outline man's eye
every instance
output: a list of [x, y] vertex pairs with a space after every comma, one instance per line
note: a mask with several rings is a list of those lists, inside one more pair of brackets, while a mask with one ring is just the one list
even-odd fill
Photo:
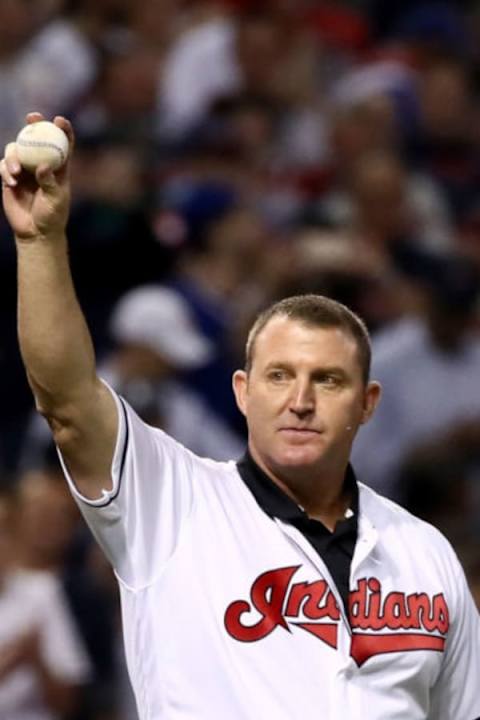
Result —
[[269, 372], [268, 377], [271, 380], [275, 382], [279, 382], [284, 380], [286, 379], [286, 375], [285, 371], [281, 370], [274, 370]]
[[337, 386], [339, 383], [339, 378], [334, 375], [325, 375], [320, 378], [320, 382], [321, 384], [326, 386], [333, 387]]

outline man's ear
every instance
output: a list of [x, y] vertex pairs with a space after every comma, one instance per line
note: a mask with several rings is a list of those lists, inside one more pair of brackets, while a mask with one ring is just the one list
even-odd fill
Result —
[[248, 379], [247, 373], [243, 370], [236, 370], [233, 375], [232, 380], [232, 385], [237, 405], [242, 414], [246, 417], [246, 402]]
[[368, 422], [373, 415], [380, 401], [382, 390], [380, 383], [374, 381], [370, 381], [365, 389], [364, 400], [364, 407], [361, 422], [361, 424]]

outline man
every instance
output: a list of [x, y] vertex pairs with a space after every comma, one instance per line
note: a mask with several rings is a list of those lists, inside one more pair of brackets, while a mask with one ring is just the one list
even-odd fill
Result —
[[[370, 347], [363, 323], [345, 307], [317, 295], [288, 299], [260, 316], [248, 339], [246, 369], [234, 374], [234, 392], [249, 427], [249, 451], [239, 465], [198, 458], [160, 430], [150, 428], [96, 376], [94, 350], [74, 292], [68, 265], [65, 227], [68, 211], [68, 167], [54, 175], [46, 166], [36, 172], [38, 187], [21, 174], [14, 146], [9, 146], [1, 164], [5, 210], [15, 233], [18, 256], [20, 346], [38, 409], [49, 420], [70, 487], [93, 531], [114, 566], [120, 587], [127, 659], [141, 719], [190, 718], [367, 720], [475, 720], [479, 717], [480, 623], [462, 571], [450, 545], [437, 531], [356, 482], [348, 461], [355, 432], [373, 414], [381, 389], [369, 379]], [[72, 128], [65, 119], [54, 120], [73, 140]], [[42, 117], [30, 114], [29, 123]]]

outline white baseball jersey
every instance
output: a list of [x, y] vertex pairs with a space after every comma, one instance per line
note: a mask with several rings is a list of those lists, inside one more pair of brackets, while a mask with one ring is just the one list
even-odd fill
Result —
[[198, 458], [162, 432], [146, 425], [117, 397], [120, 424], [112, 471], [113, 489], [94, 501], [83, 498], [66, 472], [72, 490], [91, 529], [114, 566], [120, 588], [127, 661], [141, 720], [263, 720], [476, 720], [480, 718], [480, 622], [462, 570], [450, 545], [437, 530], [359, 484], [358, 536], [350, 569], [349, 617], [325, 562], [298, 528], [265, 512], [239, 473], [237, 465]]

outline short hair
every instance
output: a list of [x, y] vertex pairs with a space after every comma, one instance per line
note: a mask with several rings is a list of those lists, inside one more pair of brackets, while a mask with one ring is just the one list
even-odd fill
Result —
[[356, 343], [363, 379], [366, 385], [370, 376], [371, 354], [371, 346], [369, 332], [363, 320], [346, 306], [339, 302], [325, 296], [314, 294], [306, 294], [286, 298], [274, 303], [259, 314], [250, 330], [246, 345], [246, 351], [245, 372], [250, 373], [252, 366], [256, 340], [261, 332], [273, 317], [281, 316], [298, 321], [309, 327], [332, 328], [340, 328], [350, 335]]

